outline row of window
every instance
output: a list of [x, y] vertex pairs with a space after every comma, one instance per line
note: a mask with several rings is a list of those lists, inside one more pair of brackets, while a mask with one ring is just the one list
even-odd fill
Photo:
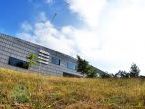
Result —
[[[45, 63], [43, 64], [48, 63], [49, 57], [50, 56], [49, 52], [48, 52], [44, 50], [40, 49], [39, 52], [39, 59], [42, 61], [40, 63]], [[52, 57], [51, 59], [51, 63], [55, 64], [56, 65], [60, 65], [61, 60], [60, 59], [56, 57]], [[76, 64], [71, 62], [67, 62], [67, 68], [74, 70], [76, 69]], [[45, 61], [46, 62], [44, 62], [44, 61]]]
[[[13, 57], [9, 57], [9, 61], [8, 64], [14, 66], [26, 69], [30, 68], [29, 67], [29, 66], [28, 62], [24, 61], [21, 60]], [[76, 64], [71, 62], [67, 62], [67, 68], [74, 70], [76, 69]], [[55, 64], [56, 65], [60, 65], [60, 59], [55, 57], [52, 57], [51, 63]]]
[[[76, 70], [76, 64], [71, 62], [67, 62], [67, 68], [74, 70]], [[52, 63], [58, 65], [60, 65], [60, 59], [53, 57], [52, 58]]]

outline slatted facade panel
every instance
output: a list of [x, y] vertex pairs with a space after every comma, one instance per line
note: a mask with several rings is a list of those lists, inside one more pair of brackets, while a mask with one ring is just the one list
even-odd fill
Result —
[[[67, 68], [67, 64], [68, 62], [72, 62], [76, 64], [77, 65], [76, 59], [73, 58], [69, 56], [56, 51], [50, 49], [39, 45], [22, 40], [14, 37], [3, 34], [0, 34], [0, 67], [4, 67], [13, 69], [18, 70], [26, 71], [31, 72], [38, 72], [47, 75], [63, 76], [63, 74], [64, 72], [72, 74], [77, 74], [77, 72], [75, 69], [71, 69]], [[8, 64], [10, 56], [11, 57], [24, 61], [27, 61], [27, 57], [31, 54], [35, 54], [38, 56], [38, 60], [36, 65], [29, 68], [30, 69], [25, 69], [12, 66]], [[60, 60], [60, 62], [57, 66], [53, 61], [53, 57]], [[59, 61], [57, 60], [56, 60], [54, 61]]]

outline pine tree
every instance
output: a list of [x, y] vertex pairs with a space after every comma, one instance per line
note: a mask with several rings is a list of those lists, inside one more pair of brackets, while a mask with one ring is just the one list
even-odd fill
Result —
[[139, 77], [140, 70], [138, 66], [136, 64], [132, 64], [130, 70], [130, 77]]

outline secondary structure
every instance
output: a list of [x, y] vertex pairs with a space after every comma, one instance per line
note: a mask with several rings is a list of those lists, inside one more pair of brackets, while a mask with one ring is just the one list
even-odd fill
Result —
[[[16, 70], [26, 71], [31, 72], [36, 72], [48, 75], [61, 76], [76, 76], [78, 77], [83, 76], [79, 73], [78, 73], [76, 69], [77, 65], [77, 60], [74, 58], [64, 54], [50, 49], [33, 43], [27, 41], [14, 37], [0, 33], [0, 67], [8, 68]], [[35, 54], [38, 58], [36, 65], [31, 66], [31, 67], [29, 66], [27, 57], [32, 54]]]

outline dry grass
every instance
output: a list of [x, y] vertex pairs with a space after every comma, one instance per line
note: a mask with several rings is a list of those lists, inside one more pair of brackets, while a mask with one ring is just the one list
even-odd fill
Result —
[[4, 69], [0, 69], [0, 109], [145, 109], [145, 80], [141, 79], [92, 79], [74, 78], [52, 77], [48, 77], [36, 74], [20, 73], [15, 71]]

